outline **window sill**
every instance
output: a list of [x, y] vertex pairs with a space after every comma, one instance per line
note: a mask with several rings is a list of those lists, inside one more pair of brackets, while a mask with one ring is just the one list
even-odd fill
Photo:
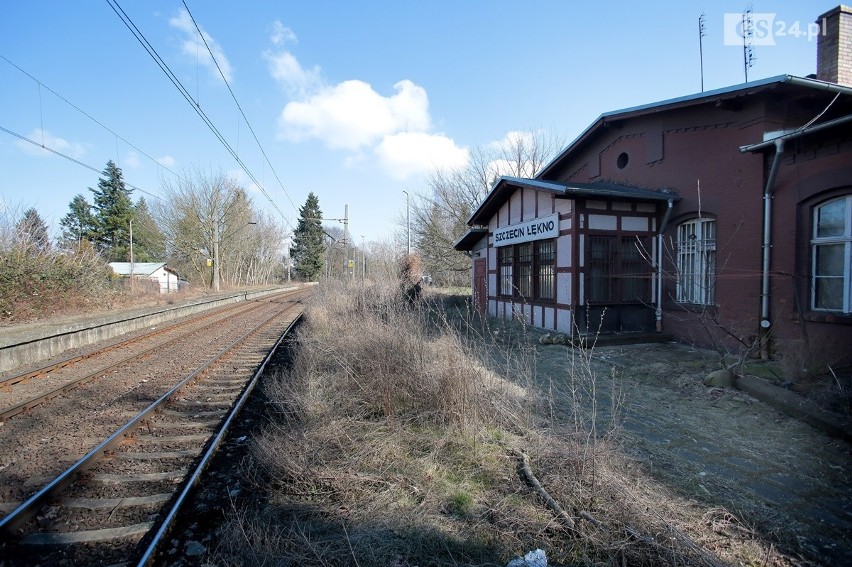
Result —
[[[814, 322], [838, 324], [852, 325], [852, 314], [845, 314], [837, 312], [816, 312], [812, 311], [804, 314], [803, 319], [808, 322]], [[793, 318], [798, 320], [798, 316]]]

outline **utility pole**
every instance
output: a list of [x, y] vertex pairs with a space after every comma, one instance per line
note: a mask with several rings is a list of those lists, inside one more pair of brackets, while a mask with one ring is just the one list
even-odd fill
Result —
[[[344, 259], [347, 271], [349, 271], [349, 257], [348, 214], [348, 204], [345, 204], [343, 225], [344, 223]], [[350, 273], [350, 279], [354, 279], [354, 264]]]
[[131, 290], [134, 286], [134, 265], [133, 242], [133, 219], [130, 217], [129, 224], [130, 252], [130, 280]]
[[406, 196], [406, 206], [407, 228], [407, 255], [410, 256], [411, 254], [411, 236], [410, 213], [410, 196], [407, 190], [403, 190]]
[[361, 235], [362, 241], [362, 280], [364, 280], [366, 276], [366, 256], [365, 239], [364, 235]]
[[213, 290], [218, 293], [220, 290], [220, 281], [219, 258], [219, 223], [217, 218], [214, 224], [213, 253]]

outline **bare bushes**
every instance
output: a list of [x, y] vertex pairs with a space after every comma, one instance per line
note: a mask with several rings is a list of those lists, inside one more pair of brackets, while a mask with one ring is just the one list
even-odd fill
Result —
[[[536, 377], [536, 348], [523, 324], [473, 327], [474, 321], [462, 322], [466, 335], [453, 330], [451, 318], [428, 298], [411, 302], [401, 281], [360, 286], [332, 283], [317, 287], [298, 335], [299, 349], [292, 369], [270, 381], [265, 389], [276, 417], [253, 442], [251, 471], [264, 481], [263, 509], [237, 513], [220, 531], [220, 544], [211, 561], [224, 565], [474, 565], [505, 565], [509, 560], [537, 548], [545, 549], [552, 564], [702, 565], [714, 563], [688, 548], [689, 539], [674, 543], [677, 530], [646, 513], [655, 502], [639, 500], [629, 492], [637, 485], [622, 472], [622, 464], [610, 440], [612, 417], [619, 402], [610, 403], [605, 392], [612, 376], [599, 380], [589, 355], [572, 362], [560, 357], [560, 375], [549, 381]], [[574, 523], [559, 522], [521, 468], [520, 451], [529, 455], [529, 469]]]
[[66, 306], [81, 307], [89, 302], [102, 299], [104, 294], [113, 287], [110, 268], [86, 242], [71, 251], [57, 250], [34, 241], [26, 235], [10, 231], [3, 231], [0, 240], [0, 321], [21, 321], [52, 314], [56, 310]]
[[379, 418], [464, 427], [483, 418], [483, 402], [476, 398], [485, 394], [484, 383], [486, 374], [472, 365], [468, 354], [454, 334], [436, 332], [419, 306], [411, 307], [396, 285], [360, 287], [346, 287], [341, 284], [330, 284], [317, 291], [307, 312], [305, 330], [300, 336], [300, 354], [296, 371], [317, 376], [316, 387], [322, 390], [319, 396], [334, 414], [358, 419]]

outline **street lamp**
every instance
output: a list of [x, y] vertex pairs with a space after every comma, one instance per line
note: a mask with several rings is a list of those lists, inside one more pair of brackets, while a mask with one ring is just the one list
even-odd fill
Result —
[[411, 254], [411, 236], [410, 213], [410, 197], [409, 193], [405, 190], [402, 191], [406, 196], [406, 205], [407, 227], [407, 255], [410, 256]]

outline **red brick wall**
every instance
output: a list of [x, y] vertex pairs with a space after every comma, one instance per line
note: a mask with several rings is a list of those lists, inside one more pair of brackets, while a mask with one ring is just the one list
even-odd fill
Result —
[[[651, 189], [673, 189], [680, 199], [673, 209], [665, 237], [664, 272], [669, 276], [664, 286], [664, 330], [684, 340], [706, 345], [711, 341], [698, 316], [675, 303], [673, 243], [677, 224], [701, 214], [717, 218], [717, 276], [714, 315], [727, 328], [746, 340], [757, 334], [760, 308], [763, 220], [763, 193], [773, 150], [762, 153], [741, 153], [739, 147], [763, 141], [763, 133], [802, 125], [824, 104], [821, 99], [812, 106], [760, 96], [737, 102], [735, 106], [709, 104], [638, 116], [600, 128], [563, 163], [548, 174], [547, 179], [580, 182], [611, 182]], [[771, 310], [774, 336], [781, 342], [801, 337], [793, 274], [800, 274], [800, 286], [807, 283], [808, 262], [807, 227], [800, 227], [802, 203], [823, 192], [844, 187], [852, 192], [852, 151], [847, 135], [830, 131], [817, 137], [819, 143], [790, 142], [774, 187]], [[852, 325], [812, 321], [807, 323], [814, 336], [825, 342], [852, 344]], [[618, 156], [624, 153], [628, 156], [627, 165], [619, 168]]]

